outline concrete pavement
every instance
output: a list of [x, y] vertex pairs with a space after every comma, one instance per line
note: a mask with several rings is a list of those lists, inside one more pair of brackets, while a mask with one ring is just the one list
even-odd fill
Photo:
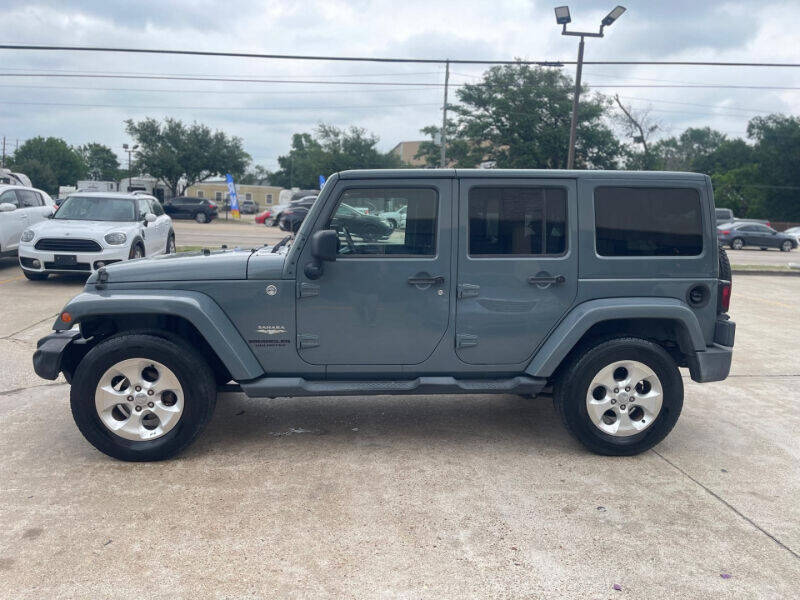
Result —
[[154, 464], [125, 464], [105, 457], [85, 442], [71, 420], [67, 384], [37, 380], [29, 365], [36, 338], [45, 333], [62, 304], [82, 287], [80, 281], [27, 282], [2, 263], [0, 272], [0, 400], [0, 598], [272, 598], [276, 597], [507, 598], [789, 598], [797, 595], [800, 558], [800, 434], [800, 366], [795, 348], [800, 334], [800, 278], [747, 276], [734, 281], [732, 314], [738, 325], [733, 374], [726, 382], [698, 386], [686, 378], [685, 410], [672, 434], [654, 450], [633, 458], [604, 458], [587, 453], [565, 433], [546, 398], [531, 400], [515, 396], [371, 397], [250, 400], [239, 394], [221, 394], [214, 418], [197, 443], [178, 459]]

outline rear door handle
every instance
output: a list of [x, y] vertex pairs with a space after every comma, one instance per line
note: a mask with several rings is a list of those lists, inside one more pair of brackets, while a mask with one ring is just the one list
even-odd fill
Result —
[[413, 285], [436, 285], [443, 284], [445, 280], [443, 276], [436, 276], [424, 277], [414, 276], [408, 278], [408, 284]]
[[553, 284], [557, 285], [565, 283], [566, 279], [564, 275], [559, 275], [555, 276], [532, 276], [527, 279], [528, 283], [534, 285]]

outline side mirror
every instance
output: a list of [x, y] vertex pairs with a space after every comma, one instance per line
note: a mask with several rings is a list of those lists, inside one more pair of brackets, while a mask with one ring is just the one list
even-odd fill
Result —
[[152, 213], [146, 213], [145, 216], [144, 220], [146, 224], [152, 223], [156, 221], [157, 219], [156, 215]]
[[0, 212], [11, 212], [15, 210], [16, 210], [16, 206], [10, 203], [0, 203]]
[[304, 270], [305, 275], [310, 279], [317, 279], [322, 275], [323, 271], [322, 263], [325, 261], [335, 261], [337, 255], [339, 240], [337, 231], [327, 229], [315, 232], [311, 238], [310, 242], [311, 246], [311, 253], [314, 260], [306, 264]]

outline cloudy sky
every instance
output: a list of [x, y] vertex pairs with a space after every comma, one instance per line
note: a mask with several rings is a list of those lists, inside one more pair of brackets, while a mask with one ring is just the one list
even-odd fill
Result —
[[[287, 151], [292, 133], [312, 130], [318, 122], [365, 127], [379, 135], [384, 151], [402, 140], [420, 139], [420, 128], [441, 120], [442, 88], [423, 84], [443, 83], [443, 67], [437, 65], [323, 62], [86, 53], [0, 50], [0, 131], [13, 151], [14, 143], [39, 135], [64, 137], [71, 145], [95, 141], [109, 145], [122, 156], [123, 120], [148, 116], [196, 120], [241, 137], [255, 162], [274, 170], [277, 156]], [[578, 39], [560, 36], [551, 10], [558, 1], [520, 0], [403, 0], [276, 0], [272, 1], [144, 0], [119, 2], [110, 0], [3, 0], [1, 43], [182, 49], [268, 53], [424, 58], [574, 60]], [[628, 12], [599, 39], [587, 40], [586, 60], [625, 59], [797, 62], [800, 2], [761, 0], [627, 0]], [[586, 66], [584, 82], [604, 94], [618, 93], [629, 106], [649, 109], [665, 135], [680, 133], [685, 127], [710, 125], [732, 136], [743, 136], [748, 118], [769, 112], [800, 113], [800, 69], [622, 66]], [[593, 29], [616, 2], [572, 0], [573, 28]], [[228, 82], [107, 77], [123, 75], [270, 79], [278, 82]], [[485, 67], [453, 65], [450, 83], [475, 82]], [[797, 90], [629, 86], [698, 85], [793, 87]], [[363, 83], [412, 83], [408, 86], [367, 85]], [[101, 78], [68, 77], [79, 74], [106, 75]]]

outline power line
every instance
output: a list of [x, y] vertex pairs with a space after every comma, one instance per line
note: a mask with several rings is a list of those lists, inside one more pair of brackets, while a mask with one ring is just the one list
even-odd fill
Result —
[[[232, 83], [299, 84], [307, 84], [388, 87], [414, 87], [437, 88], [445, 87], [443, 83], [425, 82], [395, 82], [312, 80], [303, 79], [291, 80], [190, 76], [146, 75], [95, 74], [37, 73], [0, 73], [0, 77], [73, 78], [106, 79], [159, 80], [184, 81], [206, 81]], [[614, 89], [618, 88], [713, 89], [775, 90], [800, 90], [800, 86], [777, 86], [755, 85], [721, 84], [591, 84], [594, 89], [607, 88]], [[495, 84], [479, 82], [472, 84], [467, 83], [455, 84], [450, 84], [450, 87], [460, 87], [471, 86], [488, 87]], [[520, 86], [521, 88], [538, 86]]]
[[[174, 55], [285, 60], [394, 63], [427, 64], [469, 64], [504, 65], [520, 64], [555, 67], [576, 64], [576, 61], [564, 60], [509, 60], [463, 59], [401, 58], [379, 57], [277, 54], [210, 51], [108, 47], [0, 44], [0, 49], [23, 51], [109, 52], [118, 53]], [[800, 67], [800, 63], [744, 62], [709, 61], [656, 61], [634, 60], [606, 60], [604, 61], [583, 61], [588, 65], [660, 65], [685, 66], [757, 67], [796, 68]]]
[[318, 110], [341, 109], [364, 109], [387, 108], [403, 108], [415, 106], [440, 106], [440, 103], [415, 103], [380, 105], [337, 105], [315, 106], [284, 106], [262, 107], [206, 106], [177, 106], [155, 105], [130, 105], [112, 104], [78, 103], [42, 102], [32, 101], [1, 101], [0, 104], [16, 105], [49, 106], [63, 106], [85, 108], [129, 108], [153, 110], [215, 110], [219, 111], [234, 110], [262, 111], [277, 110]]
[[[173, 93], [196, 94], [255, 95], [263, 93], [259, 91], [231, 90], [193, 89], [159, 88], [120, 88], [73, 86], [45, 85], [17, 84], [0, 84], [0, 88], [41, 89], [50, 89], [91, 92], [98, 91], [105, 91], [144, 92]], [[316, 90], [269, 90], [268, 94], [329, 94], [346, 92], [351, 93], [362, 91], [360, 87], [351, 88]], [[370, 94], [383, 93], [398, 93], [397, 89], [378, 89], [364, 88], [370, 90]], [[421, 91], [432, 92], [431, 88], [412, 88], [402, 88], [401, 93], [412, 91]]]

